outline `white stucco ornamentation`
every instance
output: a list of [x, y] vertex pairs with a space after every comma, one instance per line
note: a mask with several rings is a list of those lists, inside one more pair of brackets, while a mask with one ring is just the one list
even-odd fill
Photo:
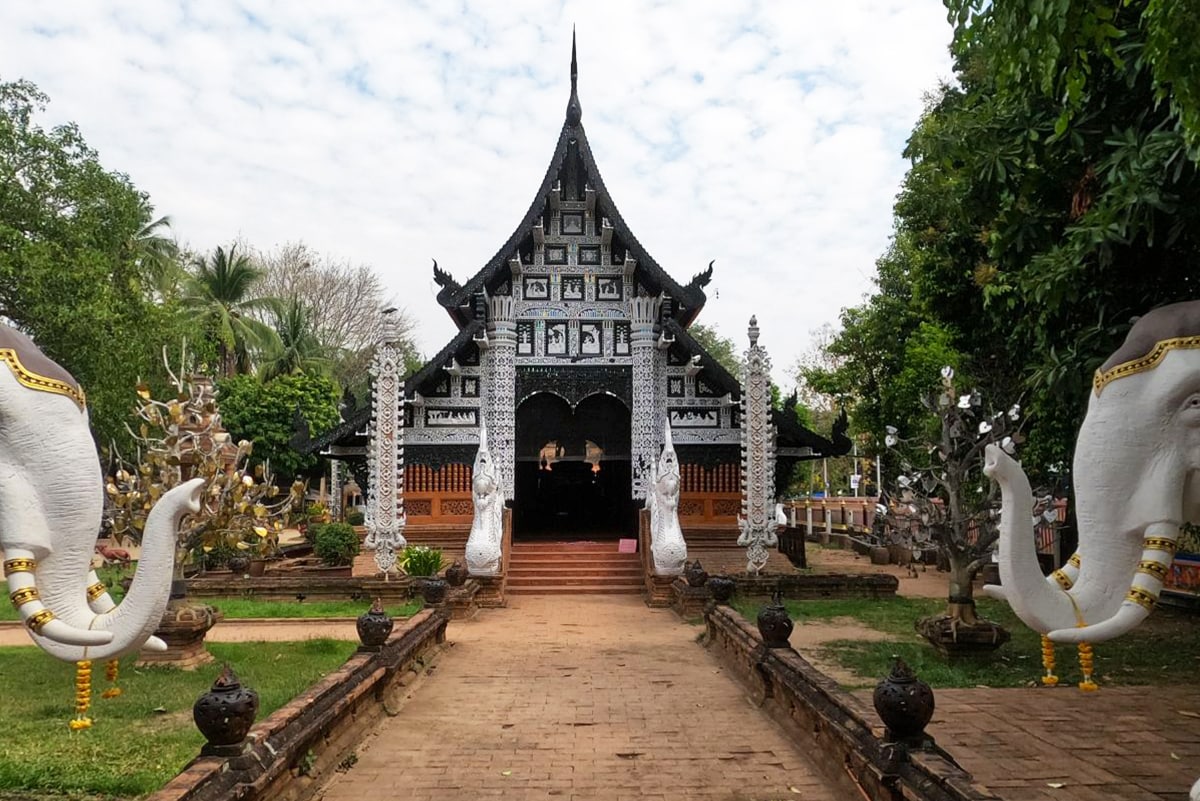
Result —
[[493, 459], [489, 450], [486, 426], [480, 426], [480, 444], [475, 461], [472, 479], [473, 520], [465, 550], [465, 558], [469, 574], [477, 576], [494, 576], [500, 573], [502, 561], [504, 495]]
[[985, 470], [1000, 486], [1003, 498], [998, 557], [1002, 587], [984, 587], [986, 594], [1006, 599], [1023, 622], [1057, 642], [1095, 643], [1121, 636], [1143, 621], [1156, 602], [1171, 564], [1183, 522], [1200, 522], [1200, 406], [1200, 300], [1156, 308], [1138, 320], [1120, 349], [1098, 370], [1076, 445], [1073, 482], [1080, 546], [1067, 567], [1044, 580], [1036, 560], [1030, 484], [1021, 467], [998, 446], [988, 446]]
[[750, 346], [746, 352], [742, 379], [741, 466], [742, 514], [739, 518], [740, 533], [737, 544], [747, 547], [747, 573], [757, 575], [769, 559], [769, 548], [777, 544], [774, 491], [776, 431], [771, 419], [770, 388], [769, 378], [770, 362], [765, 350], [758, 345], [759, 330], [756, 319], [752, 316], [748, 331]]
[[386, 576], [396, 565], [396, 551], [406, 547], [403, 490], [403, 411], [404, 399], [402, 375], [403, 359], [399, 344], [400, 338], [395, 308], [384, 311], [383, 332], [370, 367], [370, 373], [374, 380], [372, 387], [372, 414], [368, 432], [367, 460], [369, 482], [365, 523], [368, 533], [364, 541], [365, 548], [374, 550], [376, 565]]
[[38, 646], [56, 658], [67, 661], [106, 659], [137, 651], [142, 647], [164, 651], [166, 644], [151, 635], [159, 625], [168, 602], [179, 519], [185, 514], [198, 511], [204, 479], [193, 479], [167, 491], [151, 510], [143, 532], [142, 551], [130, 590], [121, 604], [115, 606], [90, 570], [103, 509], [103, 474], [89, 427], [83, 395], [67, 372], [43, 355], [26, 336], [0, 324], [0, 475], [0, 538], [10, 598]]
[[661, 576], [673, 576], [682, 574], [687, 557], [687, 549], [678, 518], [678, 505], [681, 482], [679, 464], [673, 445], [670, 428], [668, 424], [665, 428], [664, 448], [656, 467], [652, 464], [648, 480], [646, 506], [650, 511], [651, 550], [655, 573]]
[[646, 499], [649, 489], [649, 475], [658, 457], [658, 437], [663, 428], [655, 423], [659, 416], [659, 393], [661, 355], [656, 352], [656, 338], [654, 327], [659, 313], [660, 299], [656, 297], [641, 296], [632, 298], [630, 302], [631, 328], [630, 341], [633, 355], [631, 441], [632, 483], [631, 492], [634, 499]]
[[500, 488], [505, 497], [512, 497], [515, 461], [516, 351], [517, 340], [513, 298], [509, 296], [497, 296], [488, 300], [487, 341], [480, 344], [483, 349], [482, 367], [483, 417], [481, 424], [491, 432], [490, 452]]

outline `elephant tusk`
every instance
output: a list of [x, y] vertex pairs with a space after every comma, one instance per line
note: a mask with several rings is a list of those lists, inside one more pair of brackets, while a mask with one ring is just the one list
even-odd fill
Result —
[[1002, 585], [989, 584], [981, 587], [981, 593], [986, 597], [1002, 601], [1008, 601], [1007, 595]]
[[1054, 642], [1063, 643], [1101, 642], [1121, 636], [1136, 627], [1149, 616], [1157, 601], [1175, 552], [1179, 526], [1173, 523], [1158, 523], [1147, 527], [1143, 542], [1143, 553], [1133, 577], [1130, 589], [1120, 607], [1112, 617], [1099, 623], [1068, 629], [1060, 629], [1049, 632], [1047, 636]]
[[159, 637], [151, 635], [142, 646], [144, 650], [159, 652], [164, 652], [168, 649], [168, 645]]
[[95, 614], [104, 614], [113, 610], [117, 606], [110, 596], [106, 586], [99, 579], [95, 571], [90, 569], [87, 579], [89, 583], [87, 590], [88, 605]]
[[104, 645], [112, 641], [112, 634], [108, 631], [80, 629], [56, 618], [55, 614], [42, 603], [36, 584], [35, 572], [37, 563], [31, 551], [13, 548], [7, 552], [4, 567], [10, 592], [10, 599], [26, 626], [34, 633], [50, 640], [70, 645], [89, 646]]

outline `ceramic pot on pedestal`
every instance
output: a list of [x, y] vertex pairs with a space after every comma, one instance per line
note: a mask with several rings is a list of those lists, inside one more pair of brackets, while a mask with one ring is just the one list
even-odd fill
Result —
[[778, 590], [773, 597], [772, 604], [763, 608], [757, 616], [757, 624], [764, 643], [769, 648], [790, 648], [789, 639], [793, 629], [793, 623], [783, 603], [781, 594]]
[[253, 723], [259, 707], [259, 696], [254, 690], [242, 685], [227, 662], [209, 691], [199, 697], [193, 706], [193, 716], [196, 726], [208, 742], [201, 750], [202, 755], [233, 756], [240, 754], [244, 740]]
[[706, 585], [709, 589], [714, 603], [720, 605], [727, 605], [731, 599], [736, 588], [736, 583], [730, 578], [726, 576], [713, 576], [708, 579]]
[[394, 627], [394, 621], [385, 611], [380, 599], [376, 598], [371, 608], [357, 619], [356, 627], [361, 644], [360, 651], [379, 651], [386, 642]]
[[885, 741], [890, 742], [900, 742], [918, 744], [925, 739], [924, 730], [932, 717], [935, 707], [933, 691], [928, 684], [920, 680], [900, 657], [896, 656], [891, 673], [879, 682], [874, 692], [873, 699], [875, 709], [886, 726]]

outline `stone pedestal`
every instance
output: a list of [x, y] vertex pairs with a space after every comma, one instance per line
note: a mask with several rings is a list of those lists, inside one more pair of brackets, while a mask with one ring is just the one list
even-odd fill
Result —
[[671, 605], [678, 616], [685, 620], [698, 618], [702, 616], [711, 597], [711, 593], [706, 585], [696, 587], [690, 586], [683, 578], [676, 578], [671, 585], [672, 598]]
[[489, 577], [480, 576], [474, 577], [470, 580], [477, 582], [478, 589], [475, 598], [475, 602], [479, 608], [497, 608], [506, 606], [505, 595], [505, 577], [501, 575]]
[[214, 607], [180, 598], [170, 602], [159, 627], [154, 633], [168, 645], [167, 651], [160, 652], [142, 649], [134, 666], [139, 667], [160, 665], [186, 670], [193, 670], [200, 666], [214, 661], [214, 657], [206, 650], [204, 639], [206, 634], [222, 617]]
[[671, 606], [673, 602], [672, 584], [678, 577], [666, 576], [650, 575], [646, 576], [645, 591], [645, 601], [648, 607], [663, 608]]
[[478, 611], [480, 605], [476, 599], [481, 589], [478, 579], [469, 579], [464, 585], [450, 588], [444, 605], [452, 620], [467, 620], [473, 618]]

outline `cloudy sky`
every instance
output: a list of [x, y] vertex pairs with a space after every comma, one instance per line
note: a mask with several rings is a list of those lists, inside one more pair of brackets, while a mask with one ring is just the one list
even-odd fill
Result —
[[632, 230], [662, 266], [682, 282], [716, 259], [708, 304], [699, 319], [745, 348], [747, 318], [757, 313], [777, 380], [790, 388], [792, 368], [816, 329], [866, 293], [891, 229], [891, 205], [906, 167], [900, 153], [928, 92], [951, 75], [945, 9], [937, 0], [596, 2], [205, 2], [88, 2], [0, 3], [0, 81], [27, 77], [52, 97], [43, 125], [73, 119], [109, 169], [125, 171], [173, 223], [180, 241], [200, 251], [241, 237], [261, 249], [298, 239], [329, 256], [373, 265], [398, 303], [417, 321], [420, 349], [433, 354], [455, 330], [434, 297], [430, 258], [464, 282], [505, 242], [531, 201], [556, 144], [568, 95], [571, 29], [577, 26], [583, 122], [607, 186]]

